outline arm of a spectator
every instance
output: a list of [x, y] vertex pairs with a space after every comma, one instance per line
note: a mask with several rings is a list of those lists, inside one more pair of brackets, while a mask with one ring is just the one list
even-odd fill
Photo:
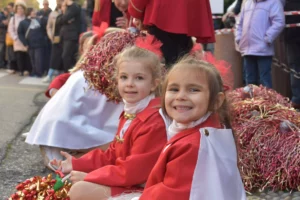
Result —
[[28, 43], [25, 37], [26, 31], [28, 30], [25, 30], [25, 28], [22, 22], [21, 22], [18, 27], [17, 33], [18, 31], [18, 37], [20, 41], [21, 41], [24, 46], [28, 46]]
[[52, 15], [54, 13], [50, 13], [47, 23], [46, 28], [47, 34], [49, 39], [52, 41], [53, 37], [52, 33], [53, 31], [54, 25], [54, 21]]
[[236, 33], [235, 40], [237, 44], [239, 44], [242, 34], [243, 23], [244, 17], [244, 9], [242, 9], [240, 16], [240, 18], [236, 26]]
[[236, 14], [234, 15], [238, 15], [241, 11], [242, 4], [243, 0], [237, 0], [237, 2], [233, 10], [233, 12]]
[[12, 18], [11, 16], [8, 27], [8, 32], [10, 36], [14, 41], [18, 39], [18, 37], [17, 30], [12, 26], [14, 26], [13, 22], [15, 21], [13, 16]]
[[134, 18], [141, 19], [143, 18], [145, 9], [147, 4], [149, 3], [149, 0], [131, 0], [129, 1], [128, 10], [129, 14]]
[[50, 91], [51, 89], [55, 89], [59, 90], [66, 82], [70, 76], [72, 74], [68, 73], [63, 73], [65, 74], [62, 74], [56, 77], [50, 84], [46, 92], [45, 91], [45, 95], [49, 98], [53, 97], [50, 95]]
[[81, 15], [80, 14], [81, 9], [77, 6], [73, 5], [74, 6], [69, 6], [66, 11], [61, 18], [61, 22], [64, 24], [69, 24], [70, 22], [70, 21], [74, 20], [74, 19], [77, 15]]

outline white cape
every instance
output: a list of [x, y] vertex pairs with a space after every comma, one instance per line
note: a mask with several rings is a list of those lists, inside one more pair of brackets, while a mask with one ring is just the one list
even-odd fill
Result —
[[[237, 165], [237, 154], [234, 140], [231, 129], [216, 129], [207, 127], [207, 128], [201, 128], [200, 131], [201, 137], [199, 153], [191, 187], [190, 200], [246, 200], [246, 195], [240, 174]], [[208, 137], [205, 133], [205, 129], [209, 132]]]
[[122, 103], [117, 104], [112, 102], [107, 102], [107, 97], [95, 91], [89, 90], [85, 91], [88, 87], [82, 71], [78, 71], [71, 75], [64, 85], [46, 104], [37, 117], [25, 141], [30, 144], [41, 145], [70, 149], [86, 149], [102, 145], [112, 141], [116, 133], [120, 115], [125, 105]]

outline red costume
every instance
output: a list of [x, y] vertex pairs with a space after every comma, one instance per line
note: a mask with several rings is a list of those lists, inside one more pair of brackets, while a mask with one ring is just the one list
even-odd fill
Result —
[[59, 89], [63, 86], [70, 76], [72, 74], [68, 73], [63, 73], [56, 77], [55, 78], [50, 84], [48, 87], [47, 92], [46, 90], [45, 95], [49, 98], [51, 98], [50, 93], [49, 93], [51, 89], [56, 88], [54, 89]]
[[[95, 26], [100, 27], [100, 26], [102, 22], [105, 22], [109, 25], [107, 26], [111, 26], [110, 24], [111, 12], [112, 0], [95, 0], [95, 5], [92, 20], [92, 25]], [[126, 12], [128, 20], [130, 20], [130, 15], [127, 13]]]
[[[156, 199], [163, 200], [201, 200], [213, 199], [224, 200], [242, 200], [246, 198], [245, 194], [237, 166], [235, 148], [234, 141], [231, 131], [225, 138], [225, 142], [223, 136], [219, 137], [219, 132], [214, 135], [214, 130], [229, 130], [227, 129], [219, 129], [221, 126], [215, 115], [211, 115], [206, 121], [193, 128], [187, 129], [177, 134], [170, 139], [165, 146], [158, 160], [150, 174], [145, 188], [139, 200], [152, 200]], [[209, 147], [213, 140], [220, 144], [225, 143], [229, 144], [229, 152], [235, 152], [231, 154], [224, 149], [220, 148], [224, 154], [218, 152], [218, 145], [213, 144], [212, 151]], [[221, 171], [214, 171], [210, 174], [209, 169], [215, 170], [214, 165], [220, 165]], [[209, 162], [212, 157], [211, 151], [218, 159], [214, 160], [220, 162]], [[226, 185], [222, 179], [227, 179], [232, 182]], [[204, 160], [208, 162], [203, 162], [203, 157], [200, 157], [199, 154], [204, 155]], [[225, 187], [232, 187], [225, 191]], [[221, 180], [219, 179], [218, 174], [220, 174]], [[205, 131], [205, 134], [200, 133]], [[206, 168], [208, 170], [202, 170]], [[219, 146], [224, 147], [224, 145]]]
[[[79, 159], [73, 158], [72, 161], [73, 169], [79, 171], [87, 172], [88, 174], [83, 180], [111, 187], [111, 194], [116, 195], [128, 190], [136, 189], [136, 188], [145, 183], [151, 170], [156, 162], [163, 147], [167, 140], [165, 124], [158, 111], [158, 107], [160, 104], [160, 99], [156, 98], [151, 101], [147, 107], [134, 118], [124, 135], [124, 141], [122, 142], [115, 139], [110, 146], [105, 152], [99, 149], [94, 150], [86, 154]], [[120, 132], [126, 120], [122, 113], [120, 120], [116, 139], [120, 134]]]
[[128, 10], [131, 16], [135, 18], [142, 19], [144, 25], [153, 25], [164, 31], [172, 33], [181, 34], [185, 34], [189, 36], [193, 36], [197, 38], [198, 43], [215, 43], [215, 35], [213, 25], [212, 15], [209, 0], [176, 0], [178, 1], [170, 0], [130, 0]]

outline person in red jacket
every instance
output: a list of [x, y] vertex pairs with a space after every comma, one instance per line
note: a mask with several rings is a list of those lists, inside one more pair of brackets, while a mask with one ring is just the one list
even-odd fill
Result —
[[213, 65], [207, 62], [190, 56], [183, 59], [173, 67], [167, 76], [163, 88], [163, 101], [162, 112], [165, 120], [169, 125], [167, 129], [168, 140], [147, 180], [146, 186], [141, 196], [133, 199], [146, 200], [161, 200], [165, 199], [180, 200], [246, 200], [245, 192], [237, 165], [237, 155], [235, 142], [227, 110], [226, 99], [224, 92], [223, 82], [219, 72]]
[[128, 5], [128, 0], [113, 0], [115, 1], [109, 0], [95, 0], [94, 13], [93, 12], [92, 22], [93, 26], [100, 27], [102, 22], [106, 22], [108, 25], [110, 27], [127, 28], [129, 24], [130, 17], [127, 11]]
[[191, 36], [196, 37], [198, 43], [214, 43], [215, 41], [213, 25], [212, 16], [209, 0], [135, 0], [131, 0], [129, 3], [128, 10], [129, 14], [134, 18], [141, 20], [146, 27], [149, 33], [153, 35], [163, 43], [161, 49], [165, 58], [167, 66], [169, 66], [176, 61], [179, 57], [184, 55], [192, 49], [193, 44]]
[[58, 165], [64, 173], [71, 173], [70, 179], [74, 184], [71, 188], [69, 195], [71, 200], [83, 199], [88, 200], [103, 200], [115, 195], [142, 188], [162, 149], [167, 140], [165, 124], [158, 111], [161, 99], [154, 97], [158, 94], [162, 68], [159, 57], [154, 53], [158, 50], [144, 44], [144, 41], [154, 41], [150, 38], [145, 39], [139, 38], [136, 42], [136, 46], [129, 47], [115, 58], [116, 74], [119, 94], [123, 98], [124, 106], [124, 111], [121, 115], [117, 133], [114, 140], [108, 149], [104, 151], [97, 149], [90, 152], [77, 159], [65, 152], [61, 153], [66, 157], [66, 161], [61, 161], [53, 160], [53, 165]]

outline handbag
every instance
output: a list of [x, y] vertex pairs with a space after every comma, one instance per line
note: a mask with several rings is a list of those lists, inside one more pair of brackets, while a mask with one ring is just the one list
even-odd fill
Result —
[[54, 36], [53, 40], [53, 44], [56, 44], [60, 43], [60, 36]]
[[13, 40], [10, 36], [9, 33], [6, 33], [5, 42], [7, 47], [8, 46], [12, 46], [13, 44]]

